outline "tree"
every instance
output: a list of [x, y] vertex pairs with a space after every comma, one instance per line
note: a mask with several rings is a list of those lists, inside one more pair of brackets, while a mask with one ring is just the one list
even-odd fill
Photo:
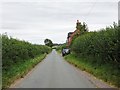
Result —
[[88, 32], [88, 28], [86, 23], [84, 21], [82, 25], [79, 21], [80, 20], [77, 20], [76, 27], [76, 29], [80, 31], [81, 34], [85, 34], [83, 33]]
[[86, 32], [88, 32], [88, 28], [86, 23], [84, 21], [81, 29], [81, 32], [82, 34]]
[[45, 39], [44, 41], [45, 45], [49, 46], [50, 47], [54, 46], [53, 45], [52, 41], [49, 39]]
[[77, 30], [80, 30], [82, 26], [80, 22], [78, 21], [80, 20], [77, 20], [76, 27]]

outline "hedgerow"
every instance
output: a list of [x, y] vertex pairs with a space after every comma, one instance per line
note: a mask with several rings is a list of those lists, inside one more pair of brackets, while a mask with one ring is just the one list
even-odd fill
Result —
[[34, 66], [38, 63], [45, 57], [46, 53], [49, 53], [51, 50], [51, 48], [47, 46], [43, 45], [32, 44], [28, 42], [19, 40], [17, 39], [11, 38], [13, 37], [8, 37], [7, 35], [3, 34], [2, 37], [2, 83], [3, 83], [2, 87], [4, 88], [8, 88], [10, 84], [14, 82], [16, 78], [17, 79], [21, 77], [21, 76], [26, 75], [23, 73], [26, 73]]
[[119, 87], [120, 87], [120, 82], [119, 84], [120, 76], [120, 36], [119, 38], [120, 34], [120, 27], [115, 25], [113, 27], [111, 26], [101, 30], [100, 31], [88, 32], [87, 33], [76, 38], [72, 43], [71, 48], [72, 52], [77, 56], [75, 57], [84, 58], [85, 62], [89, 62], [96, 70], [96, 68], [105, 67], [107, 71], [105, 71], [104, 75], [101, 76], [101, 77], [106, 79], [106, 81], [111, 82], [115, 85]]
[[120, 32], [120, 27], [115, 27], [117, 28], [109, 27], [111, 28], [107, 28], [102, 30], [98, 32], [89, 32], [83, 35], [78, 37], [79, 38], [76, 38], [71, 47], [74, 52], [78, 55], [84, 55], [82, 56], [88, 55], [86, 56], [91, 56], [95, 57], [96, 56], [100, 58], [101, 58], [102, 63], [107, 63], [112, 61], [113, 62], [120, 63], [120, 58], [119, 56], [120, 52], [119, 48], [120, 44], [119, 35], [118, 35]]
[[50, 51], [50, 48], [46, 46], [42, 45], [38, 45], [34, 44], [34, 45], [30, 43], [25, 41], [21, 41], [13, 38], [11, 37], [6, 36], [8, 35], [2, 35], [2, 63], [3, 69], [5, 69], [9, 68], [9, 67], [14, 65], [15, 64], [21, 62], [25, 62], [23, 61], [28, 60], [37, 56], [38, 55], [42, 54], [47, 53]]

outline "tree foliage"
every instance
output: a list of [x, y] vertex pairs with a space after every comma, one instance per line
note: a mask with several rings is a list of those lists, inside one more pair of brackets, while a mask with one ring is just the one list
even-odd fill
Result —
[[114, 23], [113, 26], [107, 27], [106, 28], [99, 31], [89, 32], [88, 32], [85, 34], [81, 35], [74, 40], [71, 47], [71, 51], [73, 51], [73, 55], [75, 55], [75, 57], [79, 58], [78, 60], [82, 61], [80, 62], [85, 62], [85, 64], [89, 64], [90, 65], [94, 68], [95, 72], [94, 74], [98, 76], [106, 81], [110, 82], [118, 87], [120, 87], [120, 55], [120, 27], [118, 26]]
[[102, 64], [111, 62], [111, 61], [113, 62], [120, 63], [120, 58], [119, 56], [120, 52], [119, 48], [120, 50], [119, 46], [120, 48], [120, 39], [117, 37], [119, 37], [118, 34], [120, 34], [120, 27], [115, 26], [113, 27], [107, 27], [107, 28], [102, 30], [98, 32], [89, 32], [75, 39], [72, 45], [72, 49], [77, 55], [81, 55], [86, 56], [84, 55], [96, 57], [102, 58], [101, 59], [100, 63], [101, 61], [102, 63]]
[[88, 28], [86, 23], [84, 21], [82, 25], [80, 22], [77, 22], [76, 27], [77, 30], [80, 30], [80, 35], [86, 33], [84, 32], [88, 32]]
[[77, 22], [76, 25], [76, 29], [79, 30], [79, 31], [80, 32], [75, 35], [74, 36], [71, 43], [70, 47], [71, 47], [73, 43], [76, 38], [87, 33], [88, 32], [88, 28], [86, 23], [84, 21], [82, 25], [80, 22]]
[[45, 45], [48, 45], [46, 46], [52, 47], [53, 46], [53, 42], [49, 39], [45, 39], [44, 41]]
[[29, 43], [30, 42], [22, 41], [18, 40], [11, 37], [9, 37], [6, 35], [2, 35], [2, 57], [3, 69], [7, 69], [6, 70], [15, 64], [19, 63], [20, 62], [25, 62], [23, 61], [31, 59], [35, 57], [36, 57], [36, 56], [41, 54], [48, 53], [50, 50], [50, 48], [46, 46], [42, 45], [38, 45]]

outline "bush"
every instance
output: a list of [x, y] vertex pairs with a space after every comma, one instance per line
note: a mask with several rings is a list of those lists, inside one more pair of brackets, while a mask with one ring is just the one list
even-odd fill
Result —
[[120, 56], [119, 58], [120, 50], [119, 51], [120, 40], [118, 38], [118, 34], [120, 33], [120, 29], [119, 27], [115, 28], [111, 27], [109, 28], [107, 28], [102, 30], [98, 32], [89, 32], [75, 39], [71, 47], [73, 51], [74, 52], [78, 55], [87, 56], [85, 55], [90, 56], [97, 57], [101, 58], [101, 62], [104, 63], [108, 63], [113, 62], [120, 63]]
[[98, 72], [94, 72], [97, 74], [94, 74], [108, 82], [110, 82], [115, 85], [119, 87], [120, 87], [120, 82], [119, 84], [120, 78], [120, 54], [120, 37], [119, 39], [120, 33], [120, 27], [116, 26], [112, 27], [108, 27], [97, 32], [89, 32], [85, 34], [80, 36], [73, 41], [71, 48], [72, 51], [75, 56], [79, 58], [86, 58], [84, 59], [79, 59], [82, 60], [86, 63], [89, 63], [92, 67], [96, 69], [103, 68], [104, 68], [102, 72], [98, 70]]
[[2, 60], [3, 66], [2, 64], [3, 68], [4, 71], [4, 69], [6, 70], [10, 68], [10, 67], [15, 65], [16, 64], [20, 62], [25, 62], [23, 61], [31, 59], [41, 54], [47, 53], [50, 52], [51, 48], [50, 48], [47, 46], [42, 45], [38, 45], [34, 44], [34, 45], [30, 43], [25, 41], [21, 41], [13, 38], [11, 37], [6, 36], [8, 35], [2, 35]]

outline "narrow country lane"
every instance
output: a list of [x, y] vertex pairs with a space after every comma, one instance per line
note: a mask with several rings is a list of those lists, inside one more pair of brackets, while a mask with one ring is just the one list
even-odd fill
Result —
[[77, 69], [73, 66], [68, 63], [58, 54], [57, 53], [54, 49], [45, 59], [46, 60], [44, 60], [35, 67], [36, 68], [31, 71], [29, 75], [25, 76], [26, 77], [13, 85], [14, 88], [96, 88], [96, 86], [92, 83], [91, 82], [91, 81], [86, 78], [85, 77], [82, 73], [81, 75], [81, 71]]

